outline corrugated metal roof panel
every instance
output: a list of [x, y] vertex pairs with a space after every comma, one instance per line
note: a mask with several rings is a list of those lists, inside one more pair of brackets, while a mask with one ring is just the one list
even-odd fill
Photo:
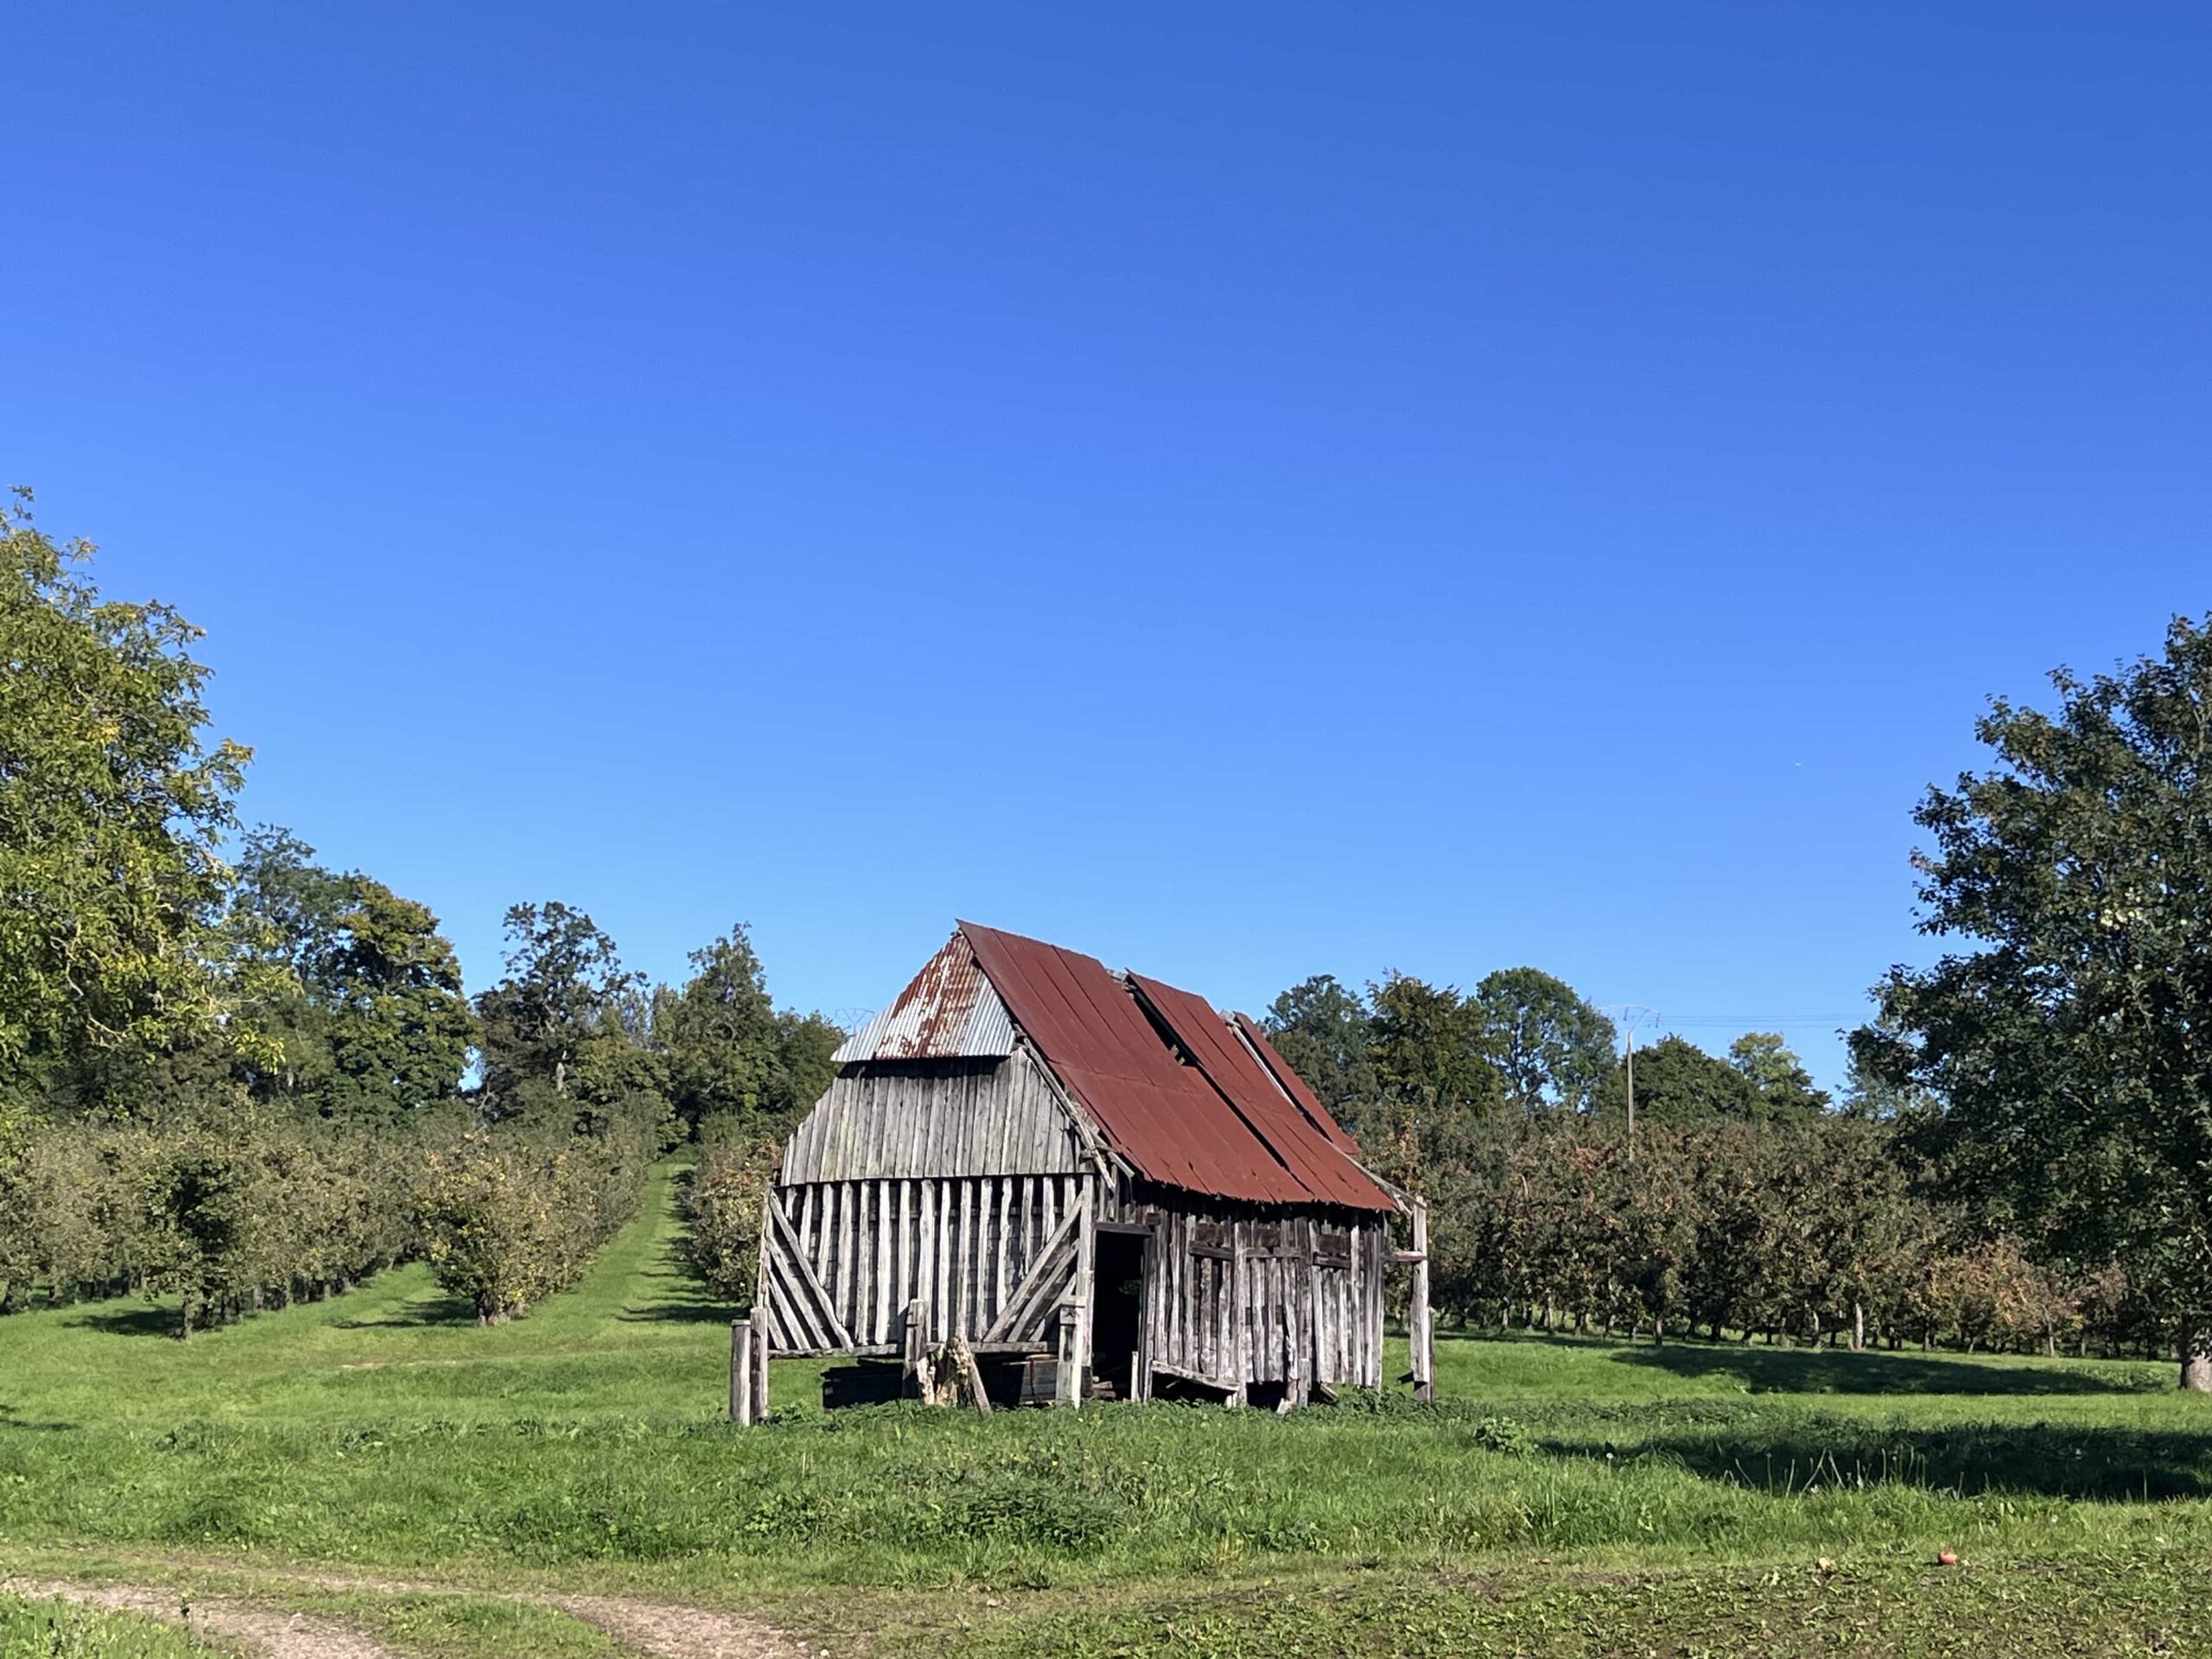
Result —
[[1390, 1209], [1394, 1203], [1349, 1155], [1311, 1122], [1240, 1039], [1231, 1024], [1199, 995], [1144, 976], [1131, 975], [1135, 987], [1243, 1122], [1313, 1197], [1352, 1207]]
[[1273, 1076], [1309, 1122], [1343, 1152], [1356, 1158], [1361, 1154], [1357, 1141], [1338, 1123], [1306, 1083], [1274, 1049], [1262, 1027], [1240, 1012], [1234, 1015], [1235, 1024]]
[[[1144, 1177], [1165, 1184], [1232, 1199], [1276, 1205], [1330, 1204], [1388, 1208], [1390, 1201], [1370, 1183], [1363, 1194], [1349, 1182], [1294, 1170], [1200, 1066], [1183, 1065], [1134, 995], [1095, 958], [1032, 939], [963, 922], [961, 929], [983, 972], [1020, 1027], [1119, 1153]], [[1304, 1162], [1319, 1168], [1312, 1147], [1304, 1147]], [[1296, 1133], [1284, 1123], [1277, 1130], [1288, 1141]]]
[[1014, 1027], [1009, 1013], [978, 965], [969, 942], [957, 931], [891, 1005], [878, 1014], [837, 1049], [833, 1058], [839, 1064], [863, 1061], [1003, 1057], [1014, 1050]]

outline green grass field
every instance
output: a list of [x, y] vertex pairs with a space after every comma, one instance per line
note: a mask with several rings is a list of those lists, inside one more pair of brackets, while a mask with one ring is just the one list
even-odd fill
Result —
[[[1287, 1418], [1167, 1405], [972, 1415], [895, 1408], [823, 1416], [815, 1366], [778, 1363], [775, 1421], [745, 1432], [725, 1426], [727, 1312], [703, 1300], [679, 1264], [667, 1181], [584, 1283], [515, 1325], [482, 1331], [416, 1266], [353, 1293], [175, 1343], [164, 1312], [128, 1301], [27, 1313], [0, 1322], [0, 1574], [195, 1585], [338, 1617], [423, 1655], [622, 1651], [597, 1631], [488, 1592], [590, 1591], [759, 1611], [842, 1654], [927, 1641], [946, 1653], [2127, 1653], [2212, 1651], [2212, 1602], [2194, 1587], [2212, 1557], [2212, 1402], [2177, 1395], [2165, 1365], [1539, 1340], [1445, 1339], [1437, 1407], [1361, 1398]], [[302, 1584], [303, 1572], [411, 1587]]]

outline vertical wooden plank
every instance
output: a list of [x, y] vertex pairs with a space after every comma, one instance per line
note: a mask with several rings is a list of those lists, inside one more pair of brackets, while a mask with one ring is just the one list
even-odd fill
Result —
[[1012, 1197], [1010, 1178], [1001, 1178], [990, 1184], [996, 1198], [996, 1224], [992, 1243], [993, 1287], [988, 1318], [995, 1319], [1004, 1306], [1008, 1291], [1009, 1261], [1013, 1252], [1008, 1230]]
[[918, 1181], [918, 1225], [916, 1238], [915, 1298], [923, 1304], [926, 1324], [938, 1294], [931, 1270], [934, 1259], [935, 1216], [935, 1182], [925, 1179]]
[[1248, 1224], [1241, 1217], [1230, 1222], [1231, 1254], [1230, 1275], [1233, 1338], [1230, 1380], [1236, 1385], [1230, 1403], [1241, 1406], [1246, 1402], [1251, 1377], [1251, 1293], [1249, 1254]]
[[916, 1275], [913, 1257], [914, 1229], [912, 1211], [914, 1182], [910, 1179], [898, 1182], [897, 1284], [894, 1299], [901, 1307], [914, 1299], [916, 1293]]
[[943, 1342], [951, 1334], [957, 1290], [951, 1277], [950, 1242], [957, 1223], [950, 1181], [939, 1179], [937, 1183], [938, 1220], [933, 1245], [936, 1295], [931, 1306], [931, 1332], [933, 1341]]
[[874, 1183], [873, 1241], [874, 1314], [872, 1340], [879, 1344], [891, 1341], [891, 1313], [893, 1293], [891, 1250], [894, 1241], [891, 1218], [891, 1189], [889, 1181], [880, 1179]]
[[849, 1332], [861, 1325], [855, 1305], [854, 1277], [855, 1217], [853, 1213], [858, 1192], [857, 1183], [840, 1183], [835, 1189], [837, 1222], [836, 1234], [836, 1280], [824, 1279], [825, 1287], [830, 1288], [836, 1300], [836, 1314]]
[[1425, 1198], [1411, 1199], [1414, 1250], [1418, 1258], [1414, 1266], [1411, 1313], [1408, 1322], [1413, 1350], [1412, 1364], [1416, 1400], [1426, 1402], [1434, 1399], [1433, 1319], [1429, 1294], [1427, 1211]]
[[1078, 1316], [1076, 1337], [1079, 1355], [1078, 1373], [1094, 1363], [1090, 1350], [1090, 1328], [1094, 1294], [1096, 1189], [1092, 1178], [1085, 1177], [1080, 1180], [1080, 1213], [1077, 1237], [1077, 1254], [1076, 1281]]
[[976, 1182], [963, 1179], [959, 1183], [959, 1230], [957, 1241], [957, 1284], [953, 1333], [959, 1336], [969, 1336], [973, 1324], [974, 1288], [976, 1281], [976, 1245], [974, 1213]]
[[752, 1363], [749, 1388], [752, 1417], [755, 1422], [766, 1421], [770, 1413], [769, 1381], [769, 1364], [772, 1346], [769, 1331], [756, 1312], [752, 1344]]
[[753, 1420], [753, 1392], [751, 1383], [753, 1370], [753, 1322], [749, 1319], [732, 1321], [730, 1328], [731, 1344], [729, 1391], [729, 1420], [741, 1426], [749, 1426]]

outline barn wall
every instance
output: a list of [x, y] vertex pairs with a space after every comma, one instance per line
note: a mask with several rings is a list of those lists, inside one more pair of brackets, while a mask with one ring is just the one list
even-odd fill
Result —
[[1081, 1215], [1095, 1177], [1035, 1174], [931, 1179], [849, 1180], [778, 1185], [771, 1195], [762, 1273], [771, 1344], [779, 1351], [899, 1351], [905, 1339], [905, 1313], [910, 1303], [921, 1303], [926, 1341], [936, 1344], [958, 1334], [977, 1346], [1052, 1347], [1060, 1306], [1088, 1265], [1090, 1237]]
[[1386, 1217], [1330, 1210], [1260, 1217], [1209, 1211], [1181, 1193], [1125, 1188], [1106, 1201], [1101, 1214], [1109, 1221], [1145, 1226], [1152, 1231], [1154, 1265], [1145, 1313], [1150, 1363], [1223, 1384], [1288, 1382], [1296, 1370], [1310, 1380], [1374, 1387], [1381, 1384], [1385, 1264], [1390, 1247]]
[[1021, 1048], [1006, 1058], [867, 1062], [845, 1066], [791, 1137], [779, 1177], [784, 1184], [1077, 1173], [1082, 1167], [1080, 1142], [1050, 1080], [1029, 1052]]

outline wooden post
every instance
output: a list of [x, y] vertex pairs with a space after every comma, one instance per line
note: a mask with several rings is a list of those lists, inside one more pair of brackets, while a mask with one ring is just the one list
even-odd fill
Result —
[[1060, 1303], [1058, 1325], [1055, 1404], [1073, 1408], [1078, 1404], [1080, 1392], [1079, 1360], [1076, 1332], [1078, 1321], [1078, 1308], [1071, 1299]]
[[934, 1372], [928, 1354], [926, 1309], [923, 1301], [918, 1299], [907, 1302], [904, 1318], [903, 1344], [904, 1370], [914, 1381], [919, 1400], [927, 1406], [935, 1404]]
[[731, 1325], [731, 1351], [729, 1390], [729, 1414], [731, 1421], [745, 1427], [753, 1421], [753, 1335], [752, 1320], [734, 1320]]
[[1230, 1288], [1235, 1306], [1233, 1356], [1236, 1374], [1229, 1380], [1236, 1386], [1225, 1402], [1230, 1408], [1243, 1407], [1247, 1402], [1254, 1366], [1252, 1329], [1255, 1298], [1251, 1281], [1253, 1275], [1248, 1252], [1248, 1222], [1241, 1217], [1233, 1217], [1230, 1223], [1231, 1249]]
[[1431, 1310], [1427, 1204], [1424, 1198], [1415, 1198], [1411, 1200], [1414, 1262], [1408, 1331], [1411, 1345], [1415, 1399], [1424, 1402], [1435, 1398], [1433, 1314]]
[[771, 1349], [771, 1328], [767, 1322], [756, 1317], [753, 1333], [751, 1376], [748, 1380], [752, 1420], [756, 1422], [766, 1421], [770, 1413], [769, 1382], [769, 1365]]
[[981, 1374], [979, 1364], [967, 1339], [956, 1335], [949, 1345], [957, 1389], [968, 1396], [969, 1402], [979, 1414], [988, 1416], [993, 1411]]

